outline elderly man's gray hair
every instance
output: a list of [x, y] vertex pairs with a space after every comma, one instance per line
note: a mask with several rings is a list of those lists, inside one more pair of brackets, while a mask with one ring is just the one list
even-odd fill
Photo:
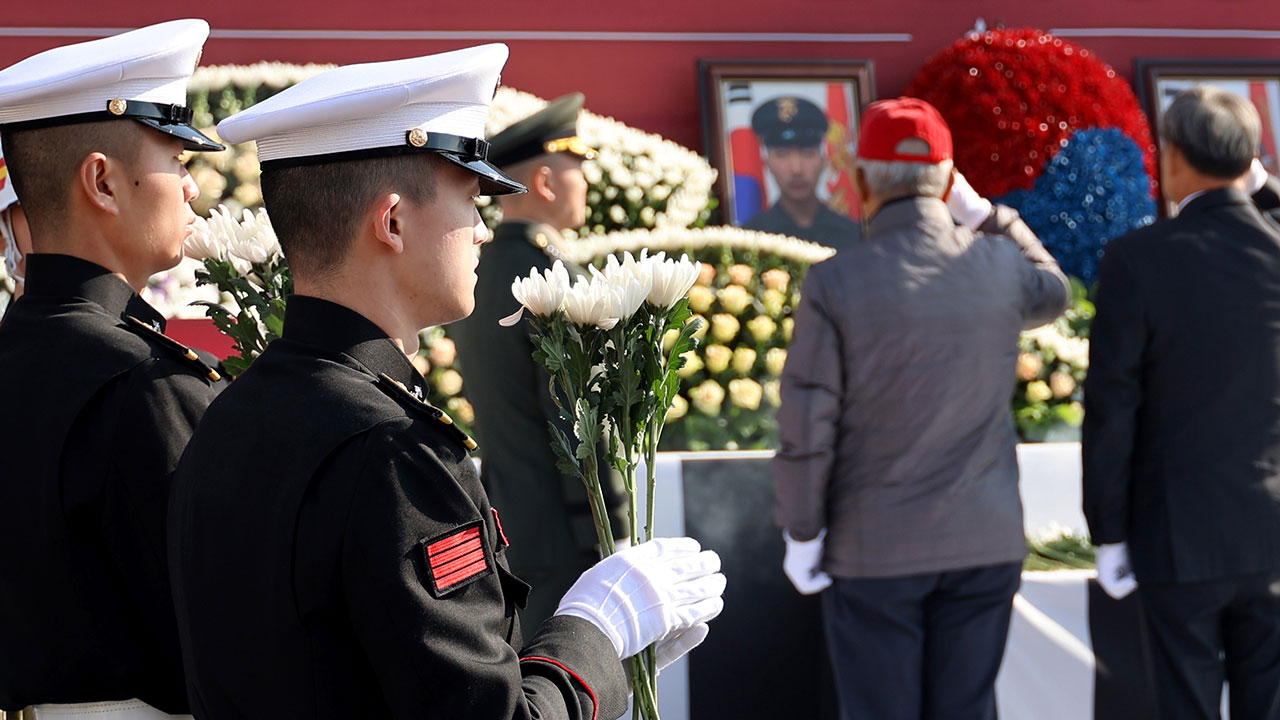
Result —
[[1213, 86], [1206, 85], [1186, 90], [1178, 95], [1159, 121], [1162, 141], [1176, 146], [1187, 159], [1191, 166], [1203, 174], [1219, 178], [1235, 178], [1245, 173], [1260, 150], [1261, 122], [1257, 111], [1249, 101], [1238, 95]]
[[[942, 197], [946, 192], [954, 161], [948, 160], [936, 164], [920, 162], [865, 160], [859, 159], [858, 164], [863, 170], [867, 184], [872, 193], [880, 198], [917, 197]], [[929, 153], [928, 145], [922, 140], [910, 138], [902, 141], [896, 149], [899, 154], [918, 154], [926, 157]]]

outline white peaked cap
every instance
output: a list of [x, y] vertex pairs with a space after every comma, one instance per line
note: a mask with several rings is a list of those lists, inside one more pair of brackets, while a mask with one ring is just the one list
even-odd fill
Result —
[[171, 21], [96, 40], [50, 49], [0, 70], [0, 129], [22, 129], [112, 119], [132, 118], [158, 130], [182, 138], [190, 150], [220, 150], [222, 146], [190, 127], [190, 111], [186, 106], [186, 85], [196, 66], [210, 28], [204, 20], [188, 19]]
[[504, 44], [490, 44], [428, 56], [394, 61], [344, 66], [315, 75], [219, 123], [218, 135], [230, 144], [255, 141], [264, 173], [277, 168], [414, 153], [434, 153], [479, 175], [482, 193], [494, 195], [525, 191], [524, 187], [487, 162], [487, 144], [484, 139], [489, 108], [509, 50]]

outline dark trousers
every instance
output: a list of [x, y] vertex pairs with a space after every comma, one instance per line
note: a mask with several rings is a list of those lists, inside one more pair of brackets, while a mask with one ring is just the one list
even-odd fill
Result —
[[1139, 582], [1148, 627], [1157, 694], [1158, 716], [1162, 720], [1218, 720], [1223, 680], [1229, 685], [1230, 715], [1233, 720], [1280, 720], [1280, 572], [1188, 584]]
[[1002, 659], [1011, 616], [1012, 600], [1020, 585], [1021, 563], [887, 579], [837, 579], [823, 594], [824, 623], [844, 720], [994, 720], [996, 716], [994, 684]]

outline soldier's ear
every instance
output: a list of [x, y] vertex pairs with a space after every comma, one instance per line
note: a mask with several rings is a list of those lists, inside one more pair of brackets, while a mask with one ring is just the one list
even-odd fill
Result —
[[555, 201], [558, 189], [555, 187], [554, 174], [548, 165], [543, 164], [536, 167], [530, 176], [528, 184], [529, 194], [536, 196], [547, 202]]
[[402, 201], [401, 196], [395, 193], [388, 193], [379, 197], [373, 206], [371, 212], [372, 234], [376, 241], [383, 244], [393, 252], [397, 254], [404, 252], [404, 242], [403, 238], [406, 206]]
[[120, 183], [126, 181], [122, 174], [124, 169], [122, 163], [112, 159], [100, 152], [94, 152], [85, 156], [79, 165], [75, 180], [74, 189], [83, 196], [91, 207], [111, 215], [119, 215], [121, 211], [119, 201]]

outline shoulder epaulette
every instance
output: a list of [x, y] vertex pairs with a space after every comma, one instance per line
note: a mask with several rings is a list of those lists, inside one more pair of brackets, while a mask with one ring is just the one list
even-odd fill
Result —
[[452, 418], [442, 410], [432, 405], [413, 393], [401, 382], [393, 379], [385, 373], [381, 373], [379, 377], [379, 384], [383, 390], [402, 403], [420, 411], [440, 424], [451, 434], [469, 451], [477, 450], [478, 445], [473, 439], [454, 424]]
[[218, 371], [204, 363], [192, 349], [167, 336], [156, 327], [131, 315], [126, 317], [128, 327], [135, 332], [144, 337], [155, 341], [162, 346], [176, 353], [184, 359], [192, 364], [211, 381], [219, 381], [222, 377]]

